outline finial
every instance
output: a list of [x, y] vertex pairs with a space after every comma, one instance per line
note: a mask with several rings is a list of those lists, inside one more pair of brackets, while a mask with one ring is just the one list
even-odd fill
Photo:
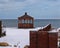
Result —
[[27, 12], [25, 12], [25, 15], [27, 15]]

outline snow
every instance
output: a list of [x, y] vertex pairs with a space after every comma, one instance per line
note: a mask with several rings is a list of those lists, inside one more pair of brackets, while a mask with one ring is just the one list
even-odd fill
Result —
[[59, 28], [56, 30], [60, 31], [60, 28]]
[[57, 29], [58, 33], [58, 38], [60, 35], [60, 28]]
[[[28, 29], [24, 29], [12, 28], [5, 28], [6, 32], [6, 36], [1, 38], [0, 37], [0, 42], [6, 42], [13, 46], [14, 45], [16, 45], [21, 47], [19, 48], [24, 48], [25, 45], [29, 45], [29, 36], [30, 38], [29, 33], [30, 30], [35, 30], [36, 31], [42, 28], [37, 27], [39, 28]], [[10, 47], [5, 47], [8, 48]], [[4, 48], [3, 46], [2, 48]], [[17, 45], [17, 44], [18, 44], [19, 45]], [[0, 46], [0, 48], [1, 48], [1, 47]], [[12, 48], [12, 47], [11, 46], [11, 48]]]
[[58, 30], [56, 29], [52, 29], [54, 30], [49, 31], [49, 33], [58, 33]]
[[22, 48], [26, 45], [29, 45], [29, 30], [23, 29], [10, 28], [6, 28], [6, 34], [8, 34], [4, 37], [0, 38], [0, 42], [6, 42], [13, 45], [18, 45], [16, 44], [20, 42], [20, 47]]
[[[12, 28], [5, 28], [6, 32], [6, 36], [1, 38], [0, 37], [0, 42], [6, 42], [13, 47], [7, 46], [9, 47], [0, 47], [1, 48], [14, 48], [14, 45], [16, 45], [19, 46], [15, 48], [18, 48], [20, 45], [20, 48], [24, 48], [25, 45], [29, 45], [30, 44], [29, 40], [30, 42], [29, 36], [30, 38], [29, 31], [33, 30], [31, 31], [39, 31], [37, 30], [44, 28], [42, 27], [38, 27], [36, 28], [28, 29], [24, 29]], [[53, 30], [53, 32], [54, 32], [54, 31]], [[18, 44], [19, 45], [17, 45], [17, 44]]]

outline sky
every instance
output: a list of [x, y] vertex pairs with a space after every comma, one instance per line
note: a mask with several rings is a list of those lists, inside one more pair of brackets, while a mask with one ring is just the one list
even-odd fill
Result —
[[36, 19], [60, 19], [60, 0], [0, 0], [0, 19], [16, 19], [21, 16], [24, 15], [25, 12], [27, 12], [27, 14], [35, 18]]

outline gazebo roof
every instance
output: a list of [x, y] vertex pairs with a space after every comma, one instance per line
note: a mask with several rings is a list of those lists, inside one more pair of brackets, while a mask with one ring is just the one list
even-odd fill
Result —
[[25, 14], [22, 16], [17, 18], [20, 20], [21, 19], [26, 19], [31, 20], [29, 19], [34, 19], [34, 18], [26, 14], [28, 13], [26, 11]]

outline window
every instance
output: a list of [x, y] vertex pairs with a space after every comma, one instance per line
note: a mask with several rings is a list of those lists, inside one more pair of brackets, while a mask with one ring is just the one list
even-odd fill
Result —
[[28, 23], [28, 20], [25, 20], [25, 23]]
[[22, 23], [24, 23], [24, 20], [22, 20]]
[[32, 23], [32, 20], [29, 20], [29, 23]]

